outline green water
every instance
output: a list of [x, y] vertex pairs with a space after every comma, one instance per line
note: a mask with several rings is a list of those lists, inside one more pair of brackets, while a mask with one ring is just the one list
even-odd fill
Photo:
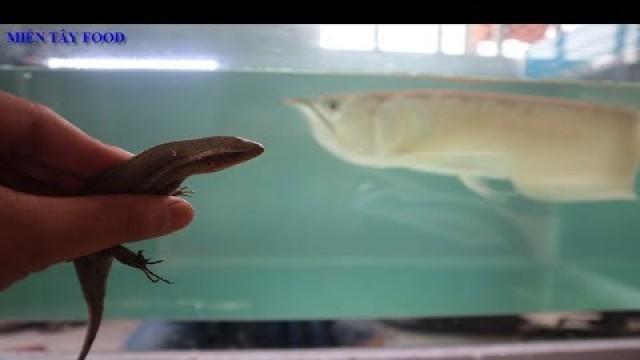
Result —
[[[46, 104], [93, 136], [135, 152], [164, 141], [201, 136], [227, 134], [243, 136], [263, 143], [267, 151], [258, 159], [218, 174], [190, 178], [188, 184], [196, 194], [190, 199], [197, 213], [191, 226], [177, 234], [128, 246], [135, 250], [143, 248], [148, 256], [166, 260], [153, 269], [176, 284], [152, 284], [140, 273], [116, 264], [110, 279], [106, 309], [107, 318], [226, 319], [298, 319], [493, 314], [590, 309], [636, 309], [640, 303], [640, 203], [611, 202], [558, 206], [522, 201], [498, 204], [476, 196], [452, 177], [397, 170], [378, 170], [352, 166], [330, 155], [314, 142], [299, 112], [280, 103], [281, 98], [334, 92], [429, 88], [486, 90], [587, 100], [634, 108], [640, 107], [640, 88], [631, 85], [498, 81], [478, 81], [394, 76], [237, 72], [177, 72], [0, 70], [0, 89]], [[38, 273], [0, 293], [0, 317], [27, 319], [84, 319], [87, 313], [71, 264], [65, 262]]]

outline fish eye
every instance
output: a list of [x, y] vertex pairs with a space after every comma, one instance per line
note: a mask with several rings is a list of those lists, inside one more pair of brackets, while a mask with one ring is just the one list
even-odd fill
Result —
[[339, 108], [340, 104], [338, 100], [332, 99], [330, 99], [326, 101], [326, 105], [329, 109], [333, 111], [337, 111]]

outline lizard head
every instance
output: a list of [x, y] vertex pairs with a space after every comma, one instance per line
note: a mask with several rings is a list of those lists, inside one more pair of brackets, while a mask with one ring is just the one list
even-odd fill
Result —
[[232, 136], [217, 136], [192, 140], [192, 145], [189, 150], [190, 165], [189, 165], [191, 173], [205, 173], [216, 172], [242, 163], [252, 159], [260, 155], [264, 152], [264, 146], [256, 142], [244, 138]]

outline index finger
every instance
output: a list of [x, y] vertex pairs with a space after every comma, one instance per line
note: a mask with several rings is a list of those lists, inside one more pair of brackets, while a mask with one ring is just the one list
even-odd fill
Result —
[[104, 168], [129, 158], [131, 154], [119, 148], [105, 144], [87, 134], [47, 107], [13, 95], [5, 92], [0, 91], [0, 145], [0, 151], [6, 154], [16, 154], [48, 165], [83, 178], [88, 178]]

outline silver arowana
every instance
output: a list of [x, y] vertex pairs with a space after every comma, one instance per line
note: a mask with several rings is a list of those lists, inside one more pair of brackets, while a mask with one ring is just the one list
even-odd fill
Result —
[[551, 98], [479, 92], [438, 90], [411, 90], [390, 92], [332, 94], [306, 98], [291, 98], [284, 101], [302, 111], [316, 141], [325, 149], [343, 160], [363, 166], [383, 168], [402, 168], [418, 171], [457, 176], [470, 189], [484, 196], [500, 195], [484, 182], [489, 179], [509, 180], [519, 194], [530, 199], [554, 202], [569, 202], [611, 200], [635, 200], [634, 184], [640, 147], [639, 140], [638, 116], [635, 112], [608, 106]]

